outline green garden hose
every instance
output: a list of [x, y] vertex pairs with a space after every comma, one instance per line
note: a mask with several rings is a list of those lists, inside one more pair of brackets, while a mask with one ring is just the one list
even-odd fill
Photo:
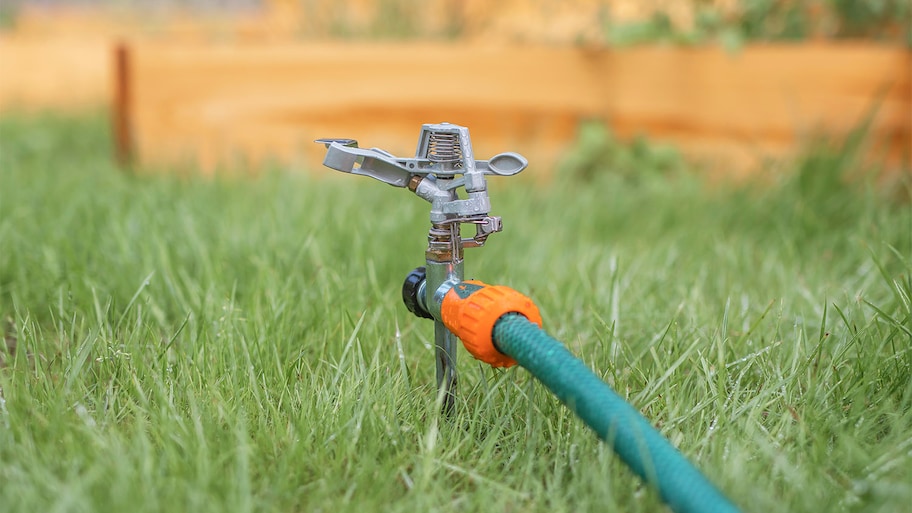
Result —
[[633, 407], [619, 396], [581, 361], [570, 353], [564, 346], [522, 315], [511, 313], [501, 317], [494, 326], [493, 335], [495, 347], [504, 354], [514, 359], [548, 388], [604, 440], [635, 473], [656, 489], [673, 511], [680, 513], [711, 512], [716, 513], [737, 513], [739, 509], [678, 451]]

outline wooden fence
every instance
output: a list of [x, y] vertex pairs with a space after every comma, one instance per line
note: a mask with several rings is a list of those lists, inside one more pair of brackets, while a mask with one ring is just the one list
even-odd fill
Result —
[[[675, 144], [688, 154], [729, 173], [753, 169], [762, 158], [784, 156], [817, 131], [840, 134], [859, 124], [867, 112], [877, 109], [870, 133], [876, 151], [889, 153], [893, 169], [907, 168], [912, 146], [912, 53], [906, 48], [859, 43], [810, 43], [794, 45], [751, 45], [734, 54], [718, 48], [641, 47], [616, 50], [566, 44], [512, 46], [481, 29], [509, 35], [507, 21], [518, 18], [508, 3], [493, 13], [480, 11], [485, 2], [459, 3], [469, 38], [452, 43], [304, 43], [292, 37], [307, 18], [286, 10], [300, 3], [276, 0], [259, 16], [128, 21], [85, 12], [49, 17], [44, 13], [24, 13], [16, 30], [0, 33], [0, 112], [11, 109], [78, 109], [113, 102], [117, 144], [121, 158], [147, 166], [188, 160], [210, 170], [219, 165], [276, 160], [294, 167], [318, 168], [321, 149], [309, 141], [320, 136], [349, 136], [403, 155], [412, 152], [420, 123], [446, 120], [470, 126], [480, 157], [511, 149], [528, 154], [535, 169], [549, 170], [573, 141], [581, 119], [603, 120], [622, 138], [639, 134]], [[577, 8], [550, 13], [560, 24], [524, 23], [524, 27], [564, 26], [561, 38], [585, 29]], [[595, 5], [592, 0], [577, 0], [583, 6]], [[531, 40], [549, 40], [544, 33]]]
[[912, 54], [905, 49], [863, 44], [754, 45], [733, 54], [717, 48], [644, 47], [619, 50], [534, 46], [492, 46], [457, 44], [152, 44], [134, 43], [118, 48], [116, 105], [121, 155], [146, 165], [188, 160], [207, 168], [275, 159], [293, 167], [318, 168], [323, 149], [310, 141], [319, 137], [348, 137], [404, 155], [412, 153], [421, 123], [447, 121], [471, 127], [476, 154], [483, 158], [508, 149], [526, 154], [535, 168], [549, 170], [574, 139], [576, 127], [584, 119], [604, 120], [621, 138], [639, 134], [678, 145], [687, 154], [734, 173], [752, 169], [762, 158], [787, 155], [798, 144], [817, 132], [837, 134], [850, 130], [876, 109], [870, 134], [876, 150], [890, 154], [895, 167], [908, 158], [912, 140]]

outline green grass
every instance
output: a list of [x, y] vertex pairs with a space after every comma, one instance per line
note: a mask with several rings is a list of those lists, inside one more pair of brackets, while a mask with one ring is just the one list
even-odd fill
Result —
[[[459, 414], [451, 422], [436, 415], [431, 324], [408, 314], [398, 297], [402, 278], [423, 260], [428, 205], [407, 193], [366, 179], [271, 172], [257, 179], [229, 178], [214, 180], [124, 174], [113, 167], [102, 117], [0, 120], [0, 316], [7, 319], [6, 338], [17, 347], [0, 369], [0, 509], [12, 512], [57, 511], [658, 511], [659, 503], [590, 432], [521, 369], [493, 372], [461, 353]], [[467, 250], [467, 275], [527, 292], [541, 307], [547, 328], [634, 404], [746, 511], [904, 511], [912, 498], [912, 212], [863, 182], [844, 183], [852, 158], [830, 147], [796, 161], [792, 175], [767, 188], [704, 187], [687, 173], [630, 180], [628, 174], [603, 173], [546, 187], [527, 177], [499, 179], [492, 191], [495, 213], [504, 217], [506, 230], [481, 249]]]

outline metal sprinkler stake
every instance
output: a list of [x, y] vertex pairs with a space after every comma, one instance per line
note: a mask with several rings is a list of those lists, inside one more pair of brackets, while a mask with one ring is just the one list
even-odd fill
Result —
[[[426, 261], [426, 268], [420, 267], [409, 273], [403, 288], [403, 298], [409, 310], [418, 316], [435, 320], [436, 365], [438, 392], [442, 397], [444, 414], [454, 410], [457, 378], [456, 365], [457, 338], [441, 321], [440, 305], [446, 292], [464, 280], [463, 249], [483, 246], [489, 234], [502, 230], [501, 218], [489, 215], [491, 209], [485, 175], [513, 176], [524, 170], [528, 163], [524, 157], [514, 152], [501, 153], [488, 160], [475, 160], [470, 139], [468, 128], [447, 123], [422, 125], [415, 158], [400, 158], [378, 148], [361, 149], [353, 139], [318, 139], [328, 148], [323, 165], [342, 172], [368, 176], [396, 187], [406, 187], [431, 204]], [[460, 229], [462, 224], [475, 225], [475, 236], [463, 239]], [[464, 188], [468, 198], [459, 200], [457, 189]]]

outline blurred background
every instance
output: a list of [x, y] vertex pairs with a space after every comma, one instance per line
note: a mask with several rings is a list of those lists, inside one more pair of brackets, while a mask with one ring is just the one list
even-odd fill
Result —
[[480, 159], [510, 149], [529, 156], [534, 174], [545, 178], [559, 166], [591, 167], [591, 162], [613, 158], [615, 145], [646, 144], [658, 160], [686, 158], [712, 177], [736, 178], [768, 171], [820, 137], [842, 137], [860, 129], [868, 142], [866, 152], [887, 178], [908, 172], [912, 130], [912, 4], [907, 0], [704, 0], [512, 0], [493, 3], [480, 0], [205, 0], [179, 1], [5, 0], [0, 6], [0, 117], [12, 113], [103, 111], [110, 115], [116, 157], [123, 165], [150, 167], [188, 166], [206, 173], [235, 167], [254, 172], [265, 164], [317, 170], [323, 150], [310, 142], [317, 137], [350, 137], [404, 156], [412, 152], [421, 123], [448, 121], [470, 127]]
[[912, 172], [912, 9], [910, 0], [500, 0], [169, 0], [127, 1], [0, 0], [0, 465], [0, 511], [531, 511], [658, 511], [660, 498], [638, 484], [551, 396], [535, 391], [527, 374], [487, 372], [460, 355], [460, 422], [437, 422], [433, 325], [410, 314], [401, 303], [402, 277], [426, 259], [429, 205], [406, 192], [324, 169], [318, 137], [350, 137], [400, 156], [413, 155], [422, 124], [446, 121], [470, 127], [476, 159], [514, 150], [531, 162], [518, 178], [491, 178], [492, 215], [503, 216], [505, 231], [466, 255], [466, 275], [515, 288], [535, 299], [551, 332], [636, 406], [724, 490], [753, 511], [906, 511], [912, 499]]

